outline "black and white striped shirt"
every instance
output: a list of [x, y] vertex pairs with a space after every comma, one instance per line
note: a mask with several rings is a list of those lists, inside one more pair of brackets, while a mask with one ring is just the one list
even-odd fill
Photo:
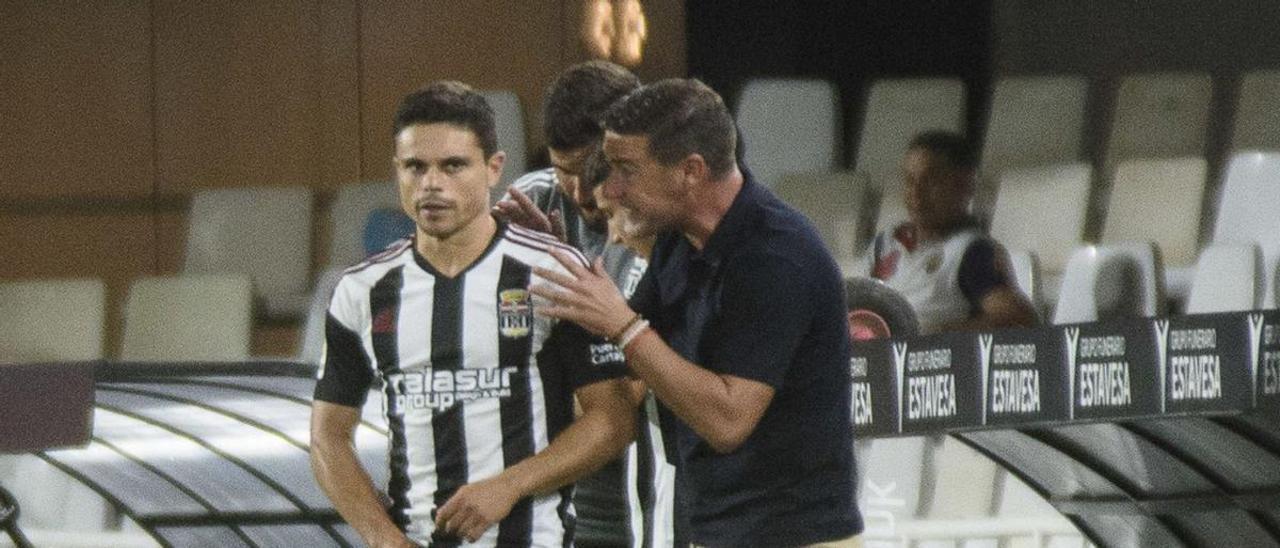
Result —
[[[374, 379], [380, 379], [391, 439], [389, 494], [392, 518], [415, 541], [437, 547], [457, 546], [460, 539], [434, 534], [433, 513], [462, 485], [490, 477], [543, 449], [573, 418], [572, 392], [581, 386], [626, 374], [620, 351], [569, 322], [559, 322], [533, 314], [542, 301], [528, 293], [529, 284], [542, 281], [532, 271], [533, 265], [564, 270], [548, 251], [559, 248], [584, 261], [580, 253], [541, 234], [501, 223], [489, 247], [473, 265], [453, 278], [440, 274], [416, 252], [408, 239], [348, 270], [336, 288], [327, 319], [325, 355], [314, 398], [348, 406], [361, 406]], [[554, 494], [519, 501], [506, 518], [480, 538], [475, 546], [568, 546], [574, 522], [570, 487]]]

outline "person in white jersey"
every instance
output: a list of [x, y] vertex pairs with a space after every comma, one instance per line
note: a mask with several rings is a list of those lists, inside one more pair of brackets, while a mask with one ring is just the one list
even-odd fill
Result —
[[907, 148], [903, 164], [906, 208], [910, 220], [877, 235], [863, 257], [860, 275], [877, 278], [902, 294], [918, 315], [922, 334], [952, 331], [1035, 325], [1038, 320], [1035, 310], [1016, 284], [1006, 250], [986, 234], [981, 225], [970, 213], [975, 187], [976, 156], [972, 145], [962, 135], [944, 131], [926, 131], [914, 137]]

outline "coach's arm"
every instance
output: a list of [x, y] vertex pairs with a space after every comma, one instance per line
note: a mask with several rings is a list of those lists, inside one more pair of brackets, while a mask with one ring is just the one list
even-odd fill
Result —
[[355, 429], [360, 419], [358, 408], [317, 400], [312, 405], [310, 436], [311, 440], [310, 462], [316, 479], [339, 513], [361, 536], [370, 547], [416, 547], [391, 520], [370, 477], [359, 461], [354, 446]]

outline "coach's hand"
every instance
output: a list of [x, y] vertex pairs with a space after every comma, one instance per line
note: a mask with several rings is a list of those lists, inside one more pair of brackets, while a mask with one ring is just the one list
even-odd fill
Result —
[[552, 251], [553, 255], [569, 273], [568, 275], [540, 267], [533, 268], [535, 274], [553, 283], [551, 284], [537, 284], [530, 288], [531, 292], [550, 301], [552, 306], [539, 307], [539, 313], [550, 317], [572, 321], [593, 334], [605, 337], [615, 336], [630, 323], [635, 314], [629, 307], [627, 301], [604, 270], [602, 259], [597, 258], [589, 268], [562, 251]]
[[494, 207], [494, 214], [499, 218], [508, 222], [533, 230], [550, 234], [563, 242], [566, 238], [566, 231], [563, 217], [559, 211], [552, 211], [549, 215], [542, 212], [527, 195], [511, 186], [508, 190], [511, 199], [498, 201]]
[[475, 542], [490, 528], [507, 516], [519, 498], [515, 489], [500, 476], [462, 486], [436, 513], [436, 527], [444, 532], [460, 536], [470, 542]]

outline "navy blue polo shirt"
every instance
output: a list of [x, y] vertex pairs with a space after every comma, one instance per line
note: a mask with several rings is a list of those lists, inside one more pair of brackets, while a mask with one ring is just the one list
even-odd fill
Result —
[[744, 173], [744, 185], [701, 251], [696, 249], [680, 234], [668, 233], [658, 237], [648, 269], [631, 301], [634, 309], [647, 317], [666, 343], [685, 358], [711, 371], [766, 383], [776, 392], [755, 430], [738, 449], [728, 454], [718, 454], [685, 423], [666, 413], [671, 455], [678, 468], [678, 483], [691, 542], [711, 546], [761, 546], [800, 545], [848, 537], [863, 530], [855, 499], [855, 475], [850, 408], [849, 347], [841, 273], [808, 221]]

